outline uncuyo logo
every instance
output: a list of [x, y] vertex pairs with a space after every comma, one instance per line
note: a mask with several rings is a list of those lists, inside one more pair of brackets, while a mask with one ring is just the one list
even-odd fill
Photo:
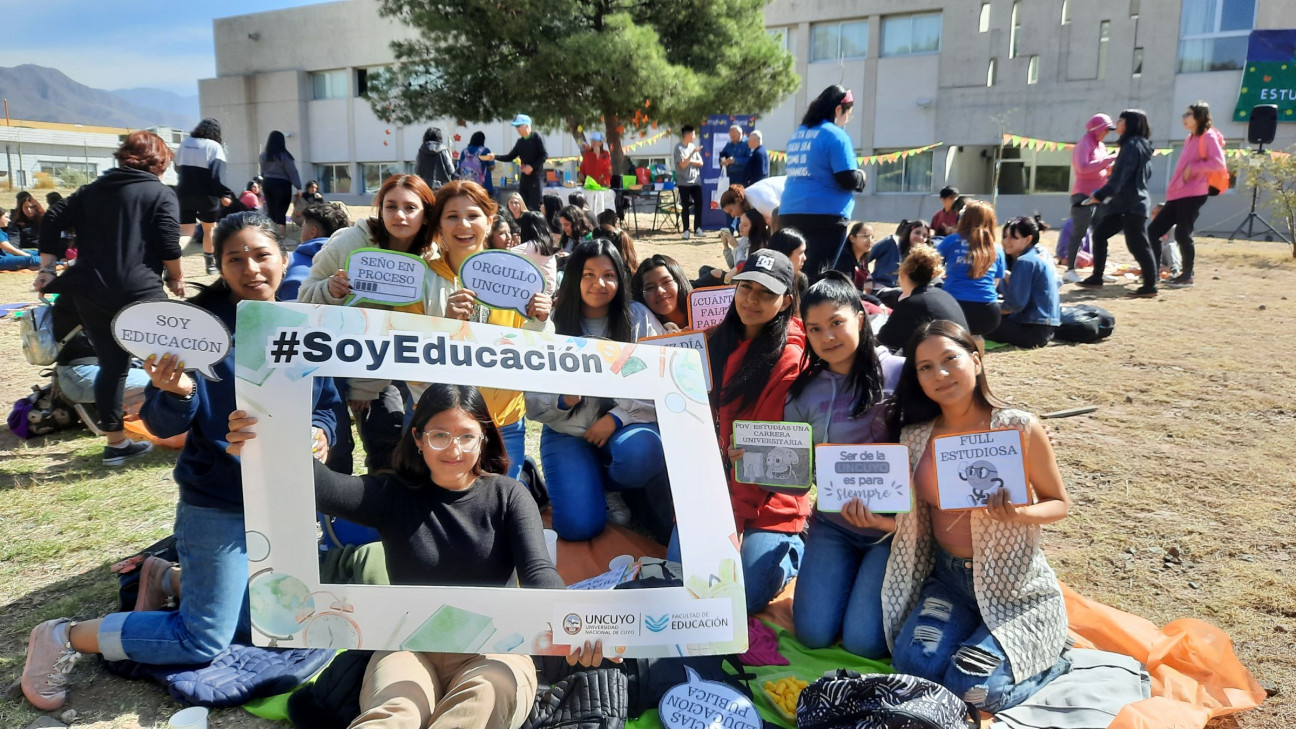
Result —
[[562, 629], [569, 635], [575, 635], [581, 632], [582, 622], [580, 616], [576, 613], [568, 613], [564, 618], [562, 622]]
[[644, 625], [653, 633], [661, 632], [666, 629], [669, 623], [669, 614], [664, 614], [658, 617], [654, 617], [646, 615], [643, 617]]

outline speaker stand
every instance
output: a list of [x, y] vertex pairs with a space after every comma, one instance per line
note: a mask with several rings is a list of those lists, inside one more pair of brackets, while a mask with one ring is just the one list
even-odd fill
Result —
[[[1256, 211], [1258, 199], [1258, 186], [1252, 183], [1252, 198], [1249, 212], [1239, 225], [1228, 238], [1228, 242], [1232, 242], [1237, 238], [1242, 237], [1252, 241], [1256, 236], [1256, 222], [1263, 226], [1261, 233], [1267, 230], [1272, 237], [1265, 237], [1271, 241], [1275, 238], [1286, 243], [1290, 243], [1286, 237], [1277, 230], [1260, 215]], [[1262, 142], [1253, 154], [1259, 155], [1264, 153], [1264, 145]]]

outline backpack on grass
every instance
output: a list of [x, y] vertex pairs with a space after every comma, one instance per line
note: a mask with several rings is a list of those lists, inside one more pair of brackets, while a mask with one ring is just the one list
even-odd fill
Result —
[[1061, 307], [1060, 324], [1055, 331], [1055, 339], [1077, 343], [1092, 343], [1108, 337], [1114, 332], [1115, 318], [1111, 313], [1101, 307], [1087, 304]]
[[919, 677], [902, 674], [862, 674], [839, 668], [832, 674], [819, 679], [802, 691], [797, 706], [797, 728], [802, 729], [973, 729], [979, 725], [976, 711], [943, 686]]

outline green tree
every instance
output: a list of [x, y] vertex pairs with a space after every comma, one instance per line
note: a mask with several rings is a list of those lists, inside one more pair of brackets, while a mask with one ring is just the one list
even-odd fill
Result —
[[1287, 238], [1292, 247], [1292, 254], [1296, 259], [1296, 146], [1286, 153], [1264, 155], [1259, 164], [1251, 168], [1250, 173], [1252, 182], [1266, 199], [1268, 208], [1281, 219], [1277, 227], [1286, 229]]
[[531, 115], [539, 127], [564, 128], [580, 141], [584, 127], [603, 126], [616, 170], [624, 169], [623, 141], [661, 125], [698, 124], [709, 113], [765, 113], [799, 85], [792, 56], [764, 31], [763, 7], [769, 0], [381, 0], [380, 13], [416, 29], [420, 38], [391, 44], [398, 63], [371, 83], [368, 96], [375, 113], [385, 121], [407, 125], [441, 116], [479, 123], [508, 118], [519, 112]]

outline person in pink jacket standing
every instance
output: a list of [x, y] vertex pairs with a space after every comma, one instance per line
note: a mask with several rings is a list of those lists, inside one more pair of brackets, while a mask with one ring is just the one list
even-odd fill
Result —
[[1168, 288], [1183, 288], [1193, 286], [1195, 248], [1192, 233], [1200, 210], [1210, 194], [1208, 175], [1226, 170], [1223, 135], [1213, 125], [1209, 104], [1202, 100], [1189, 105], [1182, 116], [1183, 127], [1189, 132], [1168, 186], [1166, 203], [1149, 227], [1150, 240], [1159, 240], [1173, 226], [1175, 230], [1174, 236], [1182, 257], [1182, 267], [1180, 275], [1165, 283]]
[[1077, 283], [1081, 280], [1075, 269], [1077, 256], [1092, 221], [1094, 207], [1082, 204], [1089, 199], [1093, 192], [1105, 184], [1116, 156], [1109, 153], [1103, 141], [1110, 131], [1114, 129], [1114, 124], [1108, 115], [1100, 113], [1091, 117], [1086, 124], [1084, 136], [1076, 143], [1072, 156], [1072, 168], [1075, 173], [1075, 181], [1072, 188], [1070, 215], [1072, 220], [1071, 237], [1064, 249], [1067, 261], [1067, 270], [1061, 279], [1068, 283]]

